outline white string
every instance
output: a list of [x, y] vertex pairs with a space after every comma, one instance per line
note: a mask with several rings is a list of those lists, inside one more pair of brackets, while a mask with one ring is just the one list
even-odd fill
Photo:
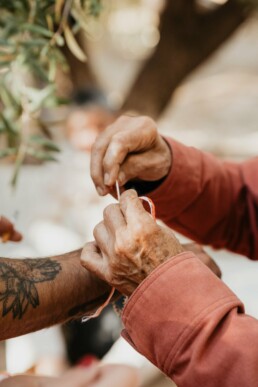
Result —
[[115, 184], [116, 186], [117, 200], [120, 201], [121, 196], [119, 183], [117, 179]]

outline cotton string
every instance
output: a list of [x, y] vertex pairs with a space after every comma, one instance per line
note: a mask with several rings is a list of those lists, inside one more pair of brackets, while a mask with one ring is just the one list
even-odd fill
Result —
[[[106, 306], [108, 306], [114, 294], [116, 289], [114, 287], [112, 288], [107, 300], [97, 309], [95, 313], [89, 316], [86, 316], [82, 318], [82, 323], [84, 323], [90, 320], [91, 319], [99, 317], [99, 316]], [[139, 199], [149, 204], [150, 212], [150, 213], [154, 220], [156, 220], [156, 215], [155, 206], [152, 200], [149, 198], [145, 196], [140, 196]], [[120, 201], [121, 195], [119, 184], [117, 180], [115, 185], [116, 187], [117, 200]]]

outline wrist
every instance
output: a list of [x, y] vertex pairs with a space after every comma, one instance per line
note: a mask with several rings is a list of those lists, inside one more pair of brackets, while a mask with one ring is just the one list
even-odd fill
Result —
[[160, 146], [162, 157], [162, 169], [160, 179], [164, 179], [163, 180], [167, 177], [171, 170], [173, 161], [173, 151], [171, 147], [168, 143], [164, 137], [160, 136], [159, 138]]

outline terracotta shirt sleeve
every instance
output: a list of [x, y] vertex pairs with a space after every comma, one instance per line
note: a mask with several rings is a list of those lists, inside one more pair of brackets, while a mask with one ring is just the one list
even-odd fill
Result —
[[157, 215], [162, 220], [170, 227], [198, 242], [204, 244], [210, 244], [217, 248], [226, 248], [230, 250], [247, 256], [253, 259], [258, 259], [258, 158], [240, 164], [220, 161], [211, 155], [200, 151], [194, 148], [185, 146], [171, 139], [166, 139], [172, 150], [173, 160], [173, 166], [166, 180], [154, 191], [149, 195], [156, 205]]
[[123, 313], [123, 320], [125, 327], [123, 335], [126, 340], [180, 386], [187, 387], [211, 387], [258, 386], [258, 321], [244, 314], [243, 305], [230, 289], [211, 272], [193, 253], [185, 252], [171, 259], [157, 268], [137, 289], [130, 298]]

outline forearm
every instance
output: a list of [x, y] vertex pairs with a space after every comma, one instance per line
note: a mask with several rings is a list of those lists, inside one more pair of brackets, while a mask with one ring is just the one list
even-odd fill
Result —
[[49, 258], [31, 259], [21, 260], [0, 258], [0, 308], [1, 312], [0, 327], [0, 340], [20, 335], [47, 327], [58, 323], [62, 323], [73, 318], [82, 316], [92, 312], [107, 298], [109, 291], [109, 287], [105, 284], [94, 277], [80, 265], [80, 250], [63, 255]]
[[[193, 148], [187, 147], [172, 140], [167, 140], [172, 149], [173, 157], [172, 168], [167, 178], [150, 196], [156, 204], [157, 216], [174, 229], [200, 243], [211, 244], [215, 247], [225, 247], [233, 251], [244, 254], [252, 258], [257, 258], [254, 252], [254, 244], [256, 244], [257, 232], [252, 221], [255, 211], [257, 196], [251, 194], [257, 184], [254, 178], [246, 182], [245, 172], [251, 168], [246, 163], [240, 164], [223, 162], [210, 155]], [[253, 160], [249, 163], [257, 169], [258, 160]]]

